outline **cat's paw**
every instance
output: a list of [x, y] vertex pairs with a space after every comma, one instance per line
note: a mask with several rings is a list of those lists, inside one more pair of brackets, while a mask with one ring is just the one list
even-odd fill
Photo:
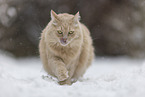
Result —
[[59, 81], [66, 81], [64, 80], [68, 79], [69, 75], [68, 76], [68, 71], [65, 69], [59, 69], [58, 72], [58, 76], [57, 76]]
[[64, 80], [66, 81], [63, 81], [57, 82], [61, 85], [72, 85], [72, 84], [71, 80]]

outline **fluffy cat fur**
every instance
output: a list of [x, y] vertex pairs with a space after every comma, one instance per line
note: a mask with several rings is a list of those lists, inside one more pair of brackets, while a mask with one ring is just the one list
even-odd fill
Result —
[[73, 15], [65, 13], [61, 14], [57, 14], [53, 11], [51, 9], [51, 20], [43, 31], [41, 35], [41, 38], [39, 46], [40, 56], [41, 59], [43, 64], [44, 70], [49, 74], [57, 78], [59, 82], [59, 84], [66, 84], [70, 85], [85, 73], [86, 69], [91, 65], [92, 60], [94, 56], [94, 49], [92, 43], [92, 38], [90, 37], [90, 33], [86, 26], [79, 22], [79, 18], [80, 18], [79, 12], [75, 15]]

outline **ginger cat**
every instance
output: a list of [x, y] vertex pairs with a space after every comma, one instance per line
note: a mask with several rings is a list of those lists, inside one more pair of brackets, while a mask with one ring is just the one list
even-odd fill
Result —
[[71, 15], [66, 13], [60, 14], [56, 14], [52, 9], [51, 12], [51, 20], [43, 31], [41, 35], [41, 38], [39, 46], [40, 56], [41, 59], [43, 63], [44, 70], [49, 74], [57, 78], [59, 82], [59, 84], [66, 84], [70, 85], [85, 73], [86, 69], [91, 65], [92, 60], [94, 57], [94, 49], [92, 43], [92, 38], [90, 37], [90, 33], [86, 26], [79, 22], [79, 18], [80, 18], [79, 12], [75, 15]]

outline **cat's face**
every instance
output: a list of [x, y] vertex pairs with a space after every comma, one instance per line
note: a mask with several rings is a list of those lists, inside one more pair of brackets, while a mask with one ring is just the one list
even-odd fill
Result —
[[78, 21], [79, 15], [79, 13], [74, 16], [73, 15], [65, 14], [61, 14], [57, 15], [56, 13], [52, 12], [51, 13], [52, 21], [52, 25], [55, 29], [53, 32], [54, 36], [56, 40], [57, 41], [61, 44], [59, 45], [66, 46], [70, 43], [75, 39], [79, 37], [80, 33], [79, 31], [80, 31], [78, 22], [79, 20]]
[[73, 30], [73, 27], [69, 27], [68, 25], [68, 29], [64, 29], [63, 26], [59, 26], [61, 27], [58, 27], [57, 31], [55, 33], [59, 43], [63, 46], [65, 46], [69, 44], [71, 42], [76, 38], [77, 38], [77, 33], [74, 28]]

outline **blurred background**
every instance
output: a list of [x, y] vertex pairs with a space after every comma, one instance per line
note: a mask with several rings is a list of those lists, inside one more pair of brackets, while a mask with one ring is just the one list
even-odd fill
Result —
[[[145, 0], [0, 0], [0, 97], [145, 97], [145, 30]], [[50, 20], [50, 11], [51, 9], [58, 13], [65, 13], [76, 14], [79, 10], [81, 17], [81, 22], [85, 24], [89, 29], [94, 43], [96, 58], [88, 70], [85, 74], [84, 77], [69, 87], [65, 86], [63, 87], [58, 85], [56, 80], [48, 76], [48, 74], [44, 72], [39, 56], [38, 47], [39, 42], [41, 33]]]
[[145, 57], [145, 1], [143, 0], [88, 0], [33, 0], [0, 0], [0, 50], [4, 51], [9, 52], [18, 57], [35, 56], [39, 55], [38, 49], [39, 39], [41, 32], [50, 20], [50, 10], [53, 9], [57, 13], [67, 13], [74, 14], [78, 11], [80, 11], [81, 18], [81, 22], [85, 24], [89, 29], [91, 33], [94, 43], [95, 48], [95, 52], [97, 56], [115, 56], [126, 55], [132, 57], [136, 57], [141, 58]]

